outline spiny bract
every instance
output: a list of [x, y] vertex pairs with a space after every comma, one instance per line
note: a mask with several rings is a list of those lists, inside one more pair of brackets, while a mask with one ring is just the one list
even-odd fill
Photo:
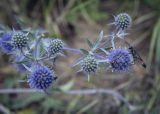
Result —
[[108, 56], [108, 60], [112, 67], [113, 71], [127, 71], [128, 70], [130, 65], [131, 65], [133, 61], [133, 57], [132, 56], [127, 49], [123, 49], [119, 48], [118, 49], [114, 49], [110, 52]]
[[26, 34], [25, 34], [22, 32], [15, 32], [12, 39], [13, 43], [16, 48], [21, 49], [27, 46], [28, 44], [29, 39]]
[[118, 14], [115, 18], [115, 24], [117, 28], [121, 30], [125, 30], [131, 26], [132, 20], [130, 16], [126, 13], [122, 13]]
[[54, 39], [54, 41], [53, 39], [49, 45], [48, 50], [48, 51], [50, 55], [54, 55], [60, 53], [62, 51], [63, 47], [64, 44], [62, 40], [58, 39]]
[[[24, 57], [16, 56], [15, 59], [15, 64], [14, 62], [15, 68], [18, 70], [16, 71], [23, 72], [27, 71], [26, 67], [25, 67], [26, 65], [29, 69], [31, 66], [31, 61], [28, 59]], [[24, 67], [24, 65], [25, 65], [25, 66]]]
[[44, 90], [50, 87], [55, 79], [56, 79], [56, 77], [53, 71], [47, 67], [46, 66], [42, 66], [38, 67], [37, 65], [37, 68], [33, 69], [33, 70], [28, 78], [28, 81], [27, 81], [29, 84], [31, 88], [41, 89]]
[[82, 70], [87, 73], [96, 72], [96, 71], [98, 67], [98, 63], [96, 59], [92, 56], [90, 56], [90, 55], [86, 57], [82, 60], [81, 65]]
[[12, 37], [13, 33], [14, 32], [6, 32], [8, 33], [4, 33], [0, 40], [0, 46], [3, 52], [8, 54], [13, 52], [14, 50], [14, 46], [11, 42]]

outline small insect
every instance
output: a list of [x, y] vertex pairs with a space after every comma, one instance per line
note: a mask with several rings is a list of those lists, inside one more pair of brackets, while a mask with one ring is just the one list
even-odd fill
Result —
[[59, 78], [56, 76], [55, 75], [54, 80], [57, 80]]
[[147, 67], [146, 63], [145, 63], [137, 51], [126, 41], [125, 42], [129, 45], [128, 49], [132, 55], [134, 60], [133, 59], [134, 63], [140, 62], [138, 63], [140, 63], [142, 67], [146, 69]]

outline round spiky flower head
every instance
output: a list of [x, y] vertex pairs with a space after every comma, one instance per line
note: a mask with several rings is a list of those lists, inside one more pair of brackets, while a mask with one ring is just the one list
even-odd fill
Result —
[[89, 55], [83, 59], [81, 63], [81, 69], [85, 72], [87, 73], [96, 72], [96, 71], [98, 67], [98, 62], [97, 61], [93, 56]]
[[35, 67], [28, 78], [28, 81], [27, 81], [29, 84], [31, 88], [39, 89], [44, 90], [50, 87], [54, 81], [55, 79], [56, 81], [56, 77], [53, 71], [47, 67], [46, 66], [42, 66], [38, 67], [38, 65], [36, 69]]
[[7, 32], [6, 34], [5, 32], [0, 40], [0, 46], [3, 52], [9, 54], [7, 53], [12, 53], [14, 50], [14, 46], [11, 42], [12, 37], [13, 33], [14, 32]]
[[115, 22], [114, 23], [118, 29], [123, 30], [125, 30], [131, 26], [132, 20], [130, 16], [126, 13], [122, 13], [118, 14], [115, 18]]
[[119, 71], [117, 72], [125, 71], [129, 70], [129, 66], [131, 65], [133, 61], [133, 57], [132, 56], [127, 49], [124, 49], [120, 48], [118, 49], [114, 49], [110, 52], [108, 56], [108, 60], [112, 67], [113, 71]]
[[27, 46], [29, 39], [26, 34], [25, 34], [21, 32], [15, 32], [12, 38], [12, 41], [15, 47], [19, 49], [21, 49]]
[[50, 55], [54, 55], [61, 52], [63, 48], [64, 44], [62, 40], [58, 39], [55, 39], [51, 41], [49, 45], [48, 50]]

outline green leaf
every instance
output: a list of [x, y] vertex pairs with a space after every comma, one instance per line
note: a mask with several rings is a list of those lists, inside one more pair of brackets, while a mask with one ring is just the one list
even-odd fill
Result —
[[84, 55], [88, 55], [90, 53], [88, 51], [84, 49], [80, 49], [80, 50]]
[[37, 110], [29, 109], [31, 108], [27, 109], [29, 108], [17, 111], [17, 114], [37, 114], [36, 111]]
[[78, 95], [74, 97], [70, 102], [67, 107], [67, 112], [68, 112], [67, 114], [69, 114], [70, 111], [71, 113], [72, 110], [76, 108], [82, 97], [82, 95]]
[[15, 99], [13, 107], [13, 108], [17, 109], [15, 108], [21, 108], [25, 107], [30, 104], [34, 102], [36, 102], [41, 100], [46, 96], [45, 92], [44, 94], [39, 93], [35, 93], [33, 94], [32, 94], [28, 96], [24, 96], [20, 97], [17, 99]]
[[82, 57], [80, 58], [74, 62], [71, 66], [72, 67], [76, 66], [80, 64], [84, 58], [85, 57]]
[[74, 83], [74, 80], [72, 80], [68, 82], [64, 85], [59, 88], [63, 91], [65, 91], [69, 90], [73, 87]]
[[90, 48], [93, 48], [93, 43], [88, 39], [87, 38], [87, 42]]
[[104, 49], [107, 51], [113, 48], [111, 47], [105, 47]]
[[[153, 31], [152, 38], [150, 45], [150, 49], [149, 53], [148, 62], [149, 65], [147, 66], [151, 66], [151, 63], [153, 58], [154, 52], [154, 50], [156, 46], [156, 42], [159, 42], [157, 41], [159, 37], [160, 36], [158, 36], [160, 24], [160, 18], [157, 23], [156, 23]], [[158, 46], [157, 49], [158, 51]]]
[[45, 102], [42, 102], [42, 103], [43, 108], [44, 106], [45, 112], [49, 112], [47, 111], [53, 108], [58, 109], [62, 109], [63, 105], [63, 102], [61, 100], [54, 98], [47, 98], [47, 99], [43, 101]]
[[92, 51], [95, 51], [98, 47], [103, 38], [103, 31], [101, 31], [98, 38], [97, 39], [92, 49]]
[[11, 74], [10, 74], [5, 78], [4, 82], [4, 86], [7, 88], [11, 88], [14, 87], [15, 83], [16, 85], [16, 80], [15, 75]]

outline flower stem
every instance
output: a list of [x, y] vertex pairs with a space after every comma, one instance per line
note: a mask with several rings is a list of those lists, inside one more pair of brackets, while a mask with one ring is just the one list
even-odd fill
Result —
[[78, 49], [66, 47], [62, 48], [65, 50], [66, 50], [77, 53], [83, 53]]

